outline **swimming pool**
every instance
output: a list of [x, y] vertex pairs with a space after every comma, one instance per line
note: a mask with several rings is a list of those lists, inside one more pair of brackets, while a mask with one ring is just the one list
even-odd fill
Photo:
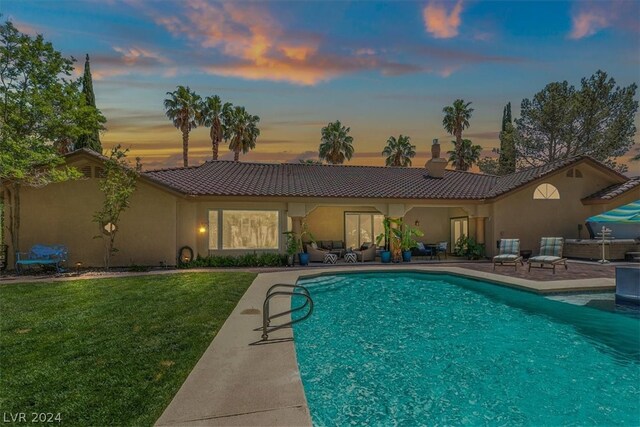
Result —
[[[314, 314], [305, 321], [294, 325], [294, 338], [299, 368], [314, 425], [460, 425], [637, 425], [640, 421], [640, 319], [632, 317], [552, 300], [536, 295], [480, 281], [449, 275], [395, 272], [335, 275], [299, 281], [311, 291], [315, 304]], [[295, 296], [291, 305], [300, 304]]]

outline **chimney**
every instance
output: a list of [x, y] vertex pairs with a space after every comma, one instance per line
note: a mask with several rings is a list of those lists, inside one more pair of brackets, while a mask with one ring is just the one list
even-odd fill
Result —
[[429, 176], [433, 178], [443, 178], [446, 167], [448, 163], [447, 159], [440, 158], [440, 145], [437, 138], [433, 139], [433, 143], [431, 149], [432, 158], [426, 162], [425, 167], [427, 170]]

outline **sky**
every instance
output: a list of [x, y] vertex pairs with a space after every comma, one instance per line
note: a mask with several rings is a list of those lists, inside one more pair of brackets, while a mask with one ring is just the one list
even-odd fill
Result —
[[[451, 138], [442, 127], [442, 108], [459, 98], [471, 103], [475, 110], [465, 137], [482, 146], [486, 155], [499, 145], [498, 135], [504, 104], [511, 102], [514, 117], [519, 117], [520, 103], [553, 82], [565, 80], [574, 85], [602, 68], [622, 86], [640, 82], [640, 1], [442, 1], [237, 1], [217, 2], [202, 0], [0, 0], [0, 13], [25, 33], [42, 35], [66, 56], [77, 57], [77, 75], [81, 75], [85, 54], [90, 55], [97, 105], [106, 117], [106, 131], [101, 137], [105, 149], [119, 143], [130, 148], [133, 156], [141, 156], [145, 169], [181, 165], [182, 135], [164, 115], [163, 100], [178, 85], [188, 86], [203, 97], [217, 94], [226, 102], [244, 106], [249, 112], [259, 116], [261, 133], [255, 150], [241, 157], [241, 161], [278, 162], [317, 157], [321, 128], [335, 119], [350, 127], [356, 153], [349, 164], [385, 165], [381, 152], [389, 136], [409, 135], [418, 152], [412, 166], [423, 166], [428, 157], [432, 139], [439, 138], [445, 150], [452, 149]], [[190, 164], [198, 164], [211, 158], [211, 147], [208, 129], [196, 128], [190, 136]], [[223, 146], [222, 159], [232, 159], [232, 154]], [[639, 174], [640, 164], [630, 164], [632, 174]], [[634, 151], [640, 146], [640, 137], [636, 134]]]

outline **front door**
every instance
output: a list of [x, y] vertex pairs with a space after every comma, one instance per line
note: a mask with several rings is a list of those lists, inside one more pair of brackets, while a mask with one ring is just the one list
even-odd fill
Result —
[[468, 217], [460, 217], [456, 218], [450, 218], [451, 230], [451, 239], [450, 246], [452, 252], [455, 247], [456, 243], [463, 235], [468, 237]]

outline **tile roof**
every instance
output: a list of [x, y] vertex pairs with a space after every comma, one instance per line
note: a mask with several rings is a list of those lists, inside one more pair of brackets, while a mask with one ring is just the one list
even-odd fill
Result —
[[425, 168], [406, 168], [371, 166], [351, 166], [286, 163], [280, 164], [253, 163], [226, 161], [209, 161], [195, 167], [162, 169], [143, 172], [145, 177], [181, 193], [196, 196], [268, 196], [301, 197], [370, 198], [415, 199], [481, 200], [499, 196], [572, 164], [585, 159], [605, 167], [600, 163], [586, 156], [576, 157], [526, 169], [506, 176], [496, 176], [467, 172], [447, 170], [443, 179], [429, 177]]
[[196, 167], [145, 171], [145, 176], [186, 194], [195, 195], [327, 197], [363, 198], [452, 199], [483, 199], [497, 179], [493, 176], [456, 171], [446, 171], [443, 179], [429, 177], [425, 168], [403, 168], [364, 166], [342, 166], [334, 165], [249, 163], [217, 160], [208, 162]]
[[632, 189], [637, 188], [640, 190], [640, 177], [634, 177], [621, 184], [615, 184], [590, 195], [582, 200], [610, 200]]

